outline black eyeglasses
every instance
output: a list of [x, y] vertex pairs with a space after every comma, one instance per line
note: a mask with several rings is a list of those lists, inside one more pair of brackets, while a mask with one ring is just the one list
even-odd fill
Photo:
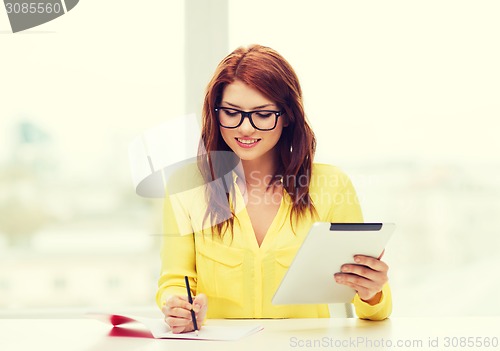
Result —
[[261, 131], [268, 131], [272, 130], [276, 127], [278, 119], [285, 111], [259, 110], [251, 111], [247, 112], [236, 109], [223, 107], [218, 107], [213, 110], [216, 112], [220, 126], [231, 129], [239, 127], [243, 122], [245, 117], [247, 117], [254, 128]]

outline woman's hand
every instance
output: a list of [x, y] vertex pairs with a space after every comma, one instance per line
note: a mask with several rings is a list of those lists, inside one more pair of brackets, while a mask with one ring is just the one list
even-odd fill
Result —
[[336, 282], [350, 287], [356, 290], [360, 298], [364, 301], [372, 305], [376, 304], [380, 301], [382, 286], [388, 281], [388, 277], [387, 273], [389, 268], [387, 264], [380, 260], [383, 254], [378, 259], [373, 257], [358, 255], [354, 256], [355, 264], [344, 264], [341, 268], [341, 272], [334, 275]]
[[193, 300], [192, 306], [188, 301], [187, 296], [176, 296], [178, 295], [169, 296], [163, 303], [162, 311], [165, 316], [164, 320], [171, 329], [173, 333], [179, 333], [193, 331], [194, 327], [192, 322], [191, 309], [195, 312], [198, 329], [200, 329], [205, 318], [208, 306], [207, 298], [205, 294], [198, 294]]

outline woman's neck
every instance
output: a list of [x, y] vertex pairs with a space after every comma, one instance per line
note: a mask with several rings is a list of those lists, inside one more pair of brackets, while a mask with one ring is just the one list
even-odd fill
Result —
[[275, 174], [278, 162], [278, 158], [276, 153], [269, 153], [268, 157], [262, 157], [256, 160], [242, 160], [242, 164], [245, 176], [245, 179], [247, 186], [254, 187], [266, 188], [269, 184], [272, 178]]

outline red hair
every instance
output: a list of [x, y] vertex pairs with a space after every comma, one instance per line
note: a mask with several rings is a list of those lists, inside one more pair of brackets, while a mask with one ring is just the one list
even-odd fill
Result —
[[296, 74], [291, 66], [279, 53], [268, 47], [257, 45], [252, 45], [247, 48], [239, 47], [220, 62], [206, 90], [202, 114], [202, 132], [199, 151], [199, 167], [207, 185], [206, 196], [208, 204], [205, 220], [210, 219], [212, 230], [221, 236], [229, 226], [232, 231], [234, 214], [228, 205], [229, 193], [234, 190], [232, 181], [217, 185], [209, 182], [224, 175], [230, 167], [227, 160], [222, 160], [215, 151], [232, 151], [221, 136], [220, 129], [214, 109], [219, 106], [224, 88], [236, 80], [240, 81], [255, 89], [272, 101], [283, 111], [288, 125], [284, 127], [277, 146], [279, 159], [273, 181], [283, 180], [283, 187], [292, 199], [292, 217], [298, 218], [307, 212], [316, 213], [309, 194], [309, 187], [312, 165], [316, 144], [315, 136], [307, 121], [303, 106], [301, 88]]

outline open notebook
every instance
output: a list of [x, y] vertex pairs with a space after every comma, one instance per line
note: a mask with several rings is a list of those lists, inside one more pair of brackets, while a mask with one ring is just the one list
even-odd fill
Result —
[[257, 332], [263, 329], [261, 325], [215, 326], [210, 325], [202, 327], [199, 331], [198, 336], [193, 332], [174, 334], [161, 318], [155, 318], [141, 317], [129, 315], [102, 313], [86, 313], [87, 317], [96, 319], [108, 324], [116, 326], [128, 323], [138, 322], [145, 326], [151, 333], [154, 338], [183, 339], [200, 340], [237, 340], [249, 335]]

